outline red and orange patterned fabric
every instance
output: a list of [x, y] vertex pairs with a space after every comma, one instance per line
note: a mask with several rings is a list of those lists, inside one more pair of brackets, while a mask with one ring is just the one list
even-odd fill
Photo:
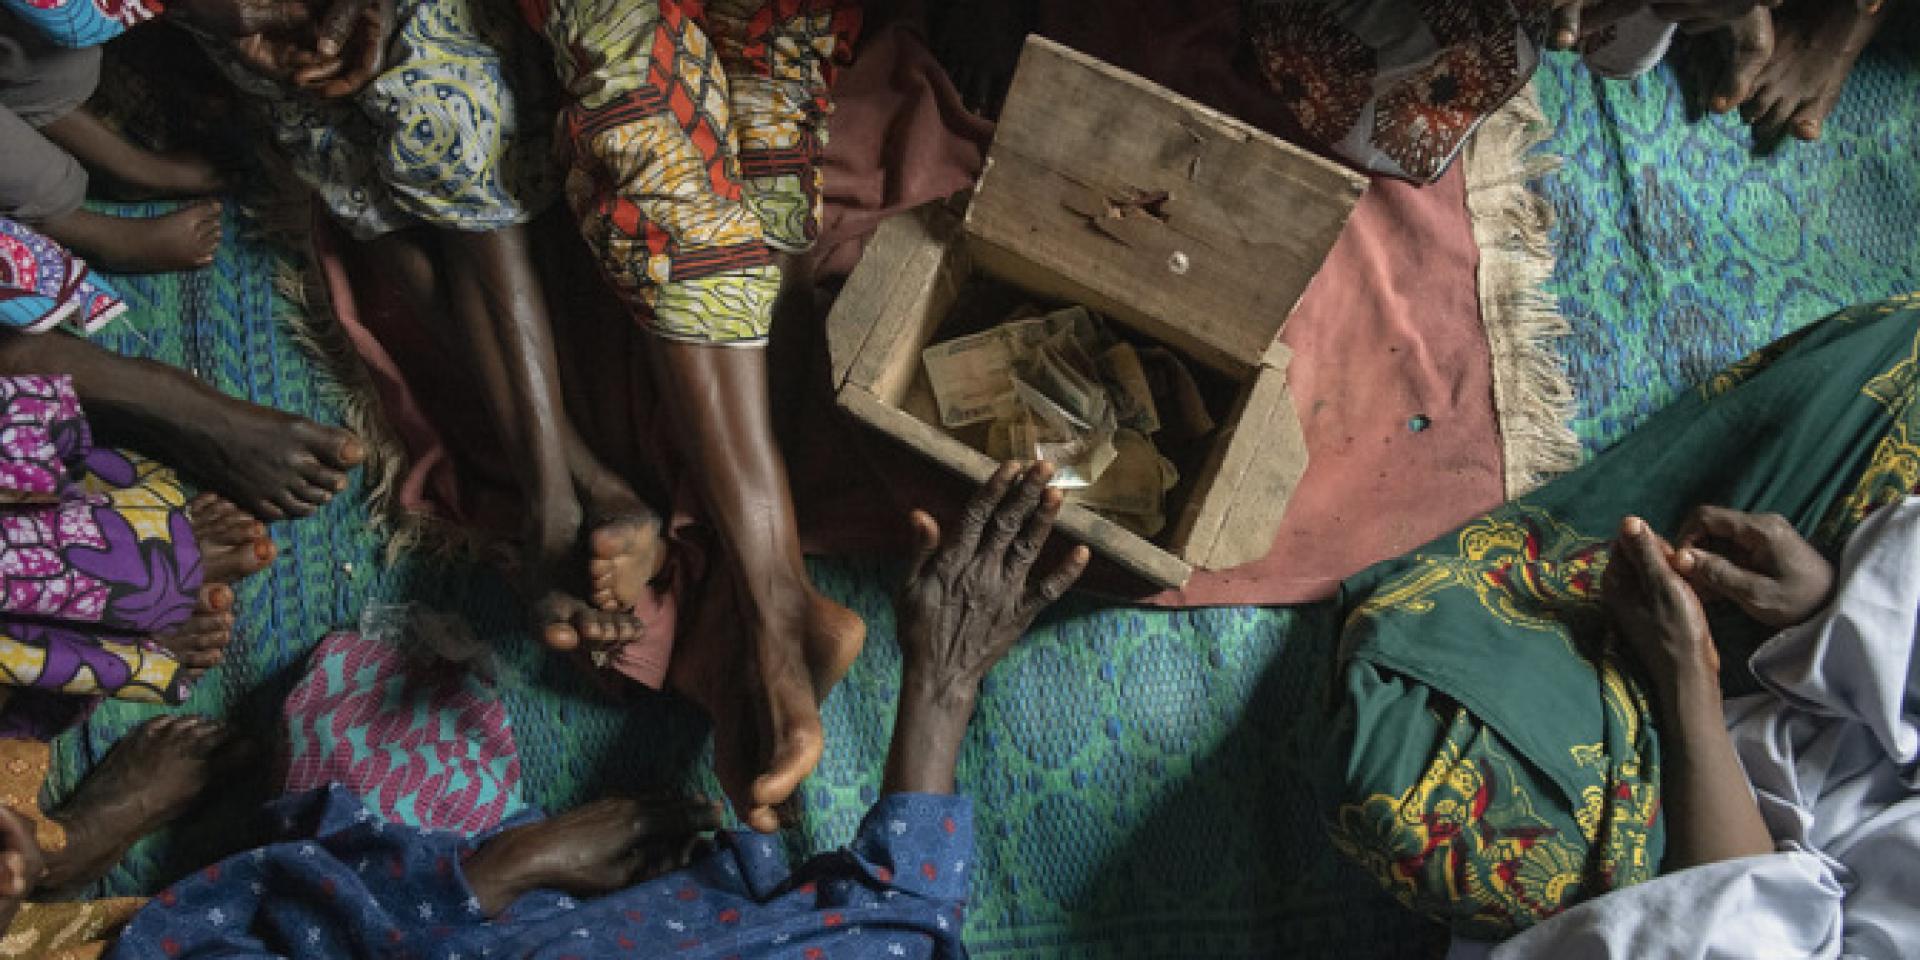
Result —
[[860, 19], [858, 4], [846, 0], [519, 0], [522, 14], [550, 43], [565, 98], [559, 133], [569, 203], [601, 267], [641, 322], [663, 336], [700, 342], [753, 343], [766, 339], [779, 281], [772, 254], [807, 249], [818, 227], [818, 163], [830, 107], [826, 92], [836, 64], [847, 56]]

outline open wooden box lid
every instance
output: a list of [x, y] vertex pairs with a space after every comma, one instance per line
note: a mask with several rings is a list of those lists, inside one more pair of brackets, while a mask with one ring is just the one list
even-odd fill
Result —
[[1338, 236], [1366, 184], [1365, 178], [1241, 122], [1051, 40], [1028, 38], [983, 172], [965, 219], [978, 262], [1041, 293], [1106, 312], [1209, 365], [1236, 374], [1271, 362], [1277, 335]]

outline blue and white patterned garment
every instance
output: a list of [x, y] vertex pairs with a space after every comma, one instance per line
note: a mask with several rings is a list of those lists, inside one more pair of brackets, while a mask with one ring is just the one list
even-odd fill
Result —
[[962, 796], [886, 794], [870, 810], [849, 847], [820, 855], [790, 871], [778, 839], [744, 831], [722, 834], [716, 852], [689, 868], [586, 903], [552, 892], [527, 893], [491, 922], [485, 920], [459, 866], [476, 841], [384, 823], [346, 789], [335, 786], [285, 798], [275, 808], [285, 840], [194, 873], [154, 898], [130, 923], [109, 956], [115, 960], [284, 956], [304, 960], [351, 958], [574, 958], [657, 957], [819, 960], [965, 957], [960, 937], [973, 845], [971, 804]]

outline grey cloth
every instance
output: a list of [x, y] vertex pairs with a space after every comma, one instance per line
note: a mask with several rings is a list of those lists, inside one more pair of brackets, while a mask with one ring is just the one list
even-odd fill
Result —
[[1834, 603], [1814, 620], [1776, 635], [1756, 653], [1750, 664], [1769, 692], [1726, 703], [1731, 738], [1780, 852], [1684, 869], [1589, 901], [1498, 946], [1456, 943], [1452, 957], [1558, 958], [1920, 957], [1920, 653], [1920, 498], [1911, 497], [1868, 518], [1846, 548]]
[[0, 215], [35, 224], [76, 210], [84, 198], [88, 181], [86, 172], [76, 160], [41, 134], [38, 128], [63, 117], [88, 101], [98, 83], [101, 55], [98, 47], [74, 49], [57, 47], [0, 10]]

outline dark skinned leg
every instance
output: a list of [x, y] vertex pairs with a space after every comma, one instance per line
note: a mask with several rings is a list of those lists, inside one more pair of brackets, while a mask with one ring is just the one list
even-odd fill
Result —
[[39, 884], [40, 891], [57, 892], [95, 881], [111, 869], [137, 840], [188, 811], [219, 766], [244, 759], [244, 751], [235, 748], [225, 727], [204, 717], [170, 714], [150, 721], [123, 737], [82, 783], [73, 798], [51, 817], [67, 831], [67, 847], [46, 857], [47, 872]]
[[171, 465], [258, 518], [269, 521], [312, 514], [346, 486], [348, 472], [364, 460], [364, 450], [352, 433], [230, 397], [179, 369], [156, 362], [114, 354], [87, 341], [60, 333], [37, 335], [0, 334], [0, 374], [69, 374], [92, 423], [106, 437]]
[[578, 442], [565, 411], [545, 294], [534, 266], [524, 226], [481, 233], [439, 231], [449, 312], [480, 381], [484, 399], [529, 499], [528, 528], [525, 535], [525, 570], [545, 642], [558, 649], [616, 644], [638, 639], [639, 623], [627, 612], [597, 609], [586, 602], [589, 584], [584, 564], [573, 566], [587, 511], [575, 486], [568, 441]]
[[[779, 827], [775, 808], [787, 800], [819, 761], [824, 743], [817, 704], [826, 691], [816, 686], [814, 664], [838, 664], [837, 671], [820, 670], [828, 688], [860, 648], [865, 628], [856, 615], [816, 593], [804, 567], [786, 470], [772, 427], [764, 348], [708, 346], [662, 340], [654, 355], [681, 430], [682, 446], [724, 549], [724, 568], [714, 575], [730, 577], [753, 672], [739, 688], [681, 688], [716, 717], [726, 716], [747, 699], [758, 709], [759, 756], [749, 762], [759, 771], [744, 795], [731, 796], [738, 815], [757, 830], [770, 831]], [[707, 658], [730, 658], [725, 637], [701, 637], [675, 653], [688, 675], [713, 675], [699, 664]], [[738, 762], [725, 757], [716, 759], [724, 767]]]
[[71, 154], [88, 168], [130, 188], [143, 198], [208, 196], [221, 192], [224, 186], [216, 170], [202, 158], [189, 155], [161, 154], [139, 147], [108, 126], [85, 107], [81, 107], [41, 127], [41, 133]]
[[33, 224], [44, 234], [79, 253], [92, 266], [113, 272], [138, 274], [174, 272], [204, 268], [212, 263], [221, 238], [220, 204], [207, 200], [155, 217], [122, 217], [79, 209]]
[[[578, 432], [570, 415], [560, 418], [568, 470], [585, 514], [590, 602], [601, 611], [629, 611], [665, 561], [665, 547], [658, 515], [635, 493], [627, 481], [601, 462]], [[428, 318], [428, 324], [449, 352], [467, 354], [484, 389], [508, 396], [512, 385], [504, 356], [489, 343], [457, 335], [433, 236], [422, 231], [397, 231], [373, 241], [377, 261], [399, 279], [417, 313]], [[511, 418], [497, 423], [503, 446], [514, 451], [524, 450], [517, 423]]]

